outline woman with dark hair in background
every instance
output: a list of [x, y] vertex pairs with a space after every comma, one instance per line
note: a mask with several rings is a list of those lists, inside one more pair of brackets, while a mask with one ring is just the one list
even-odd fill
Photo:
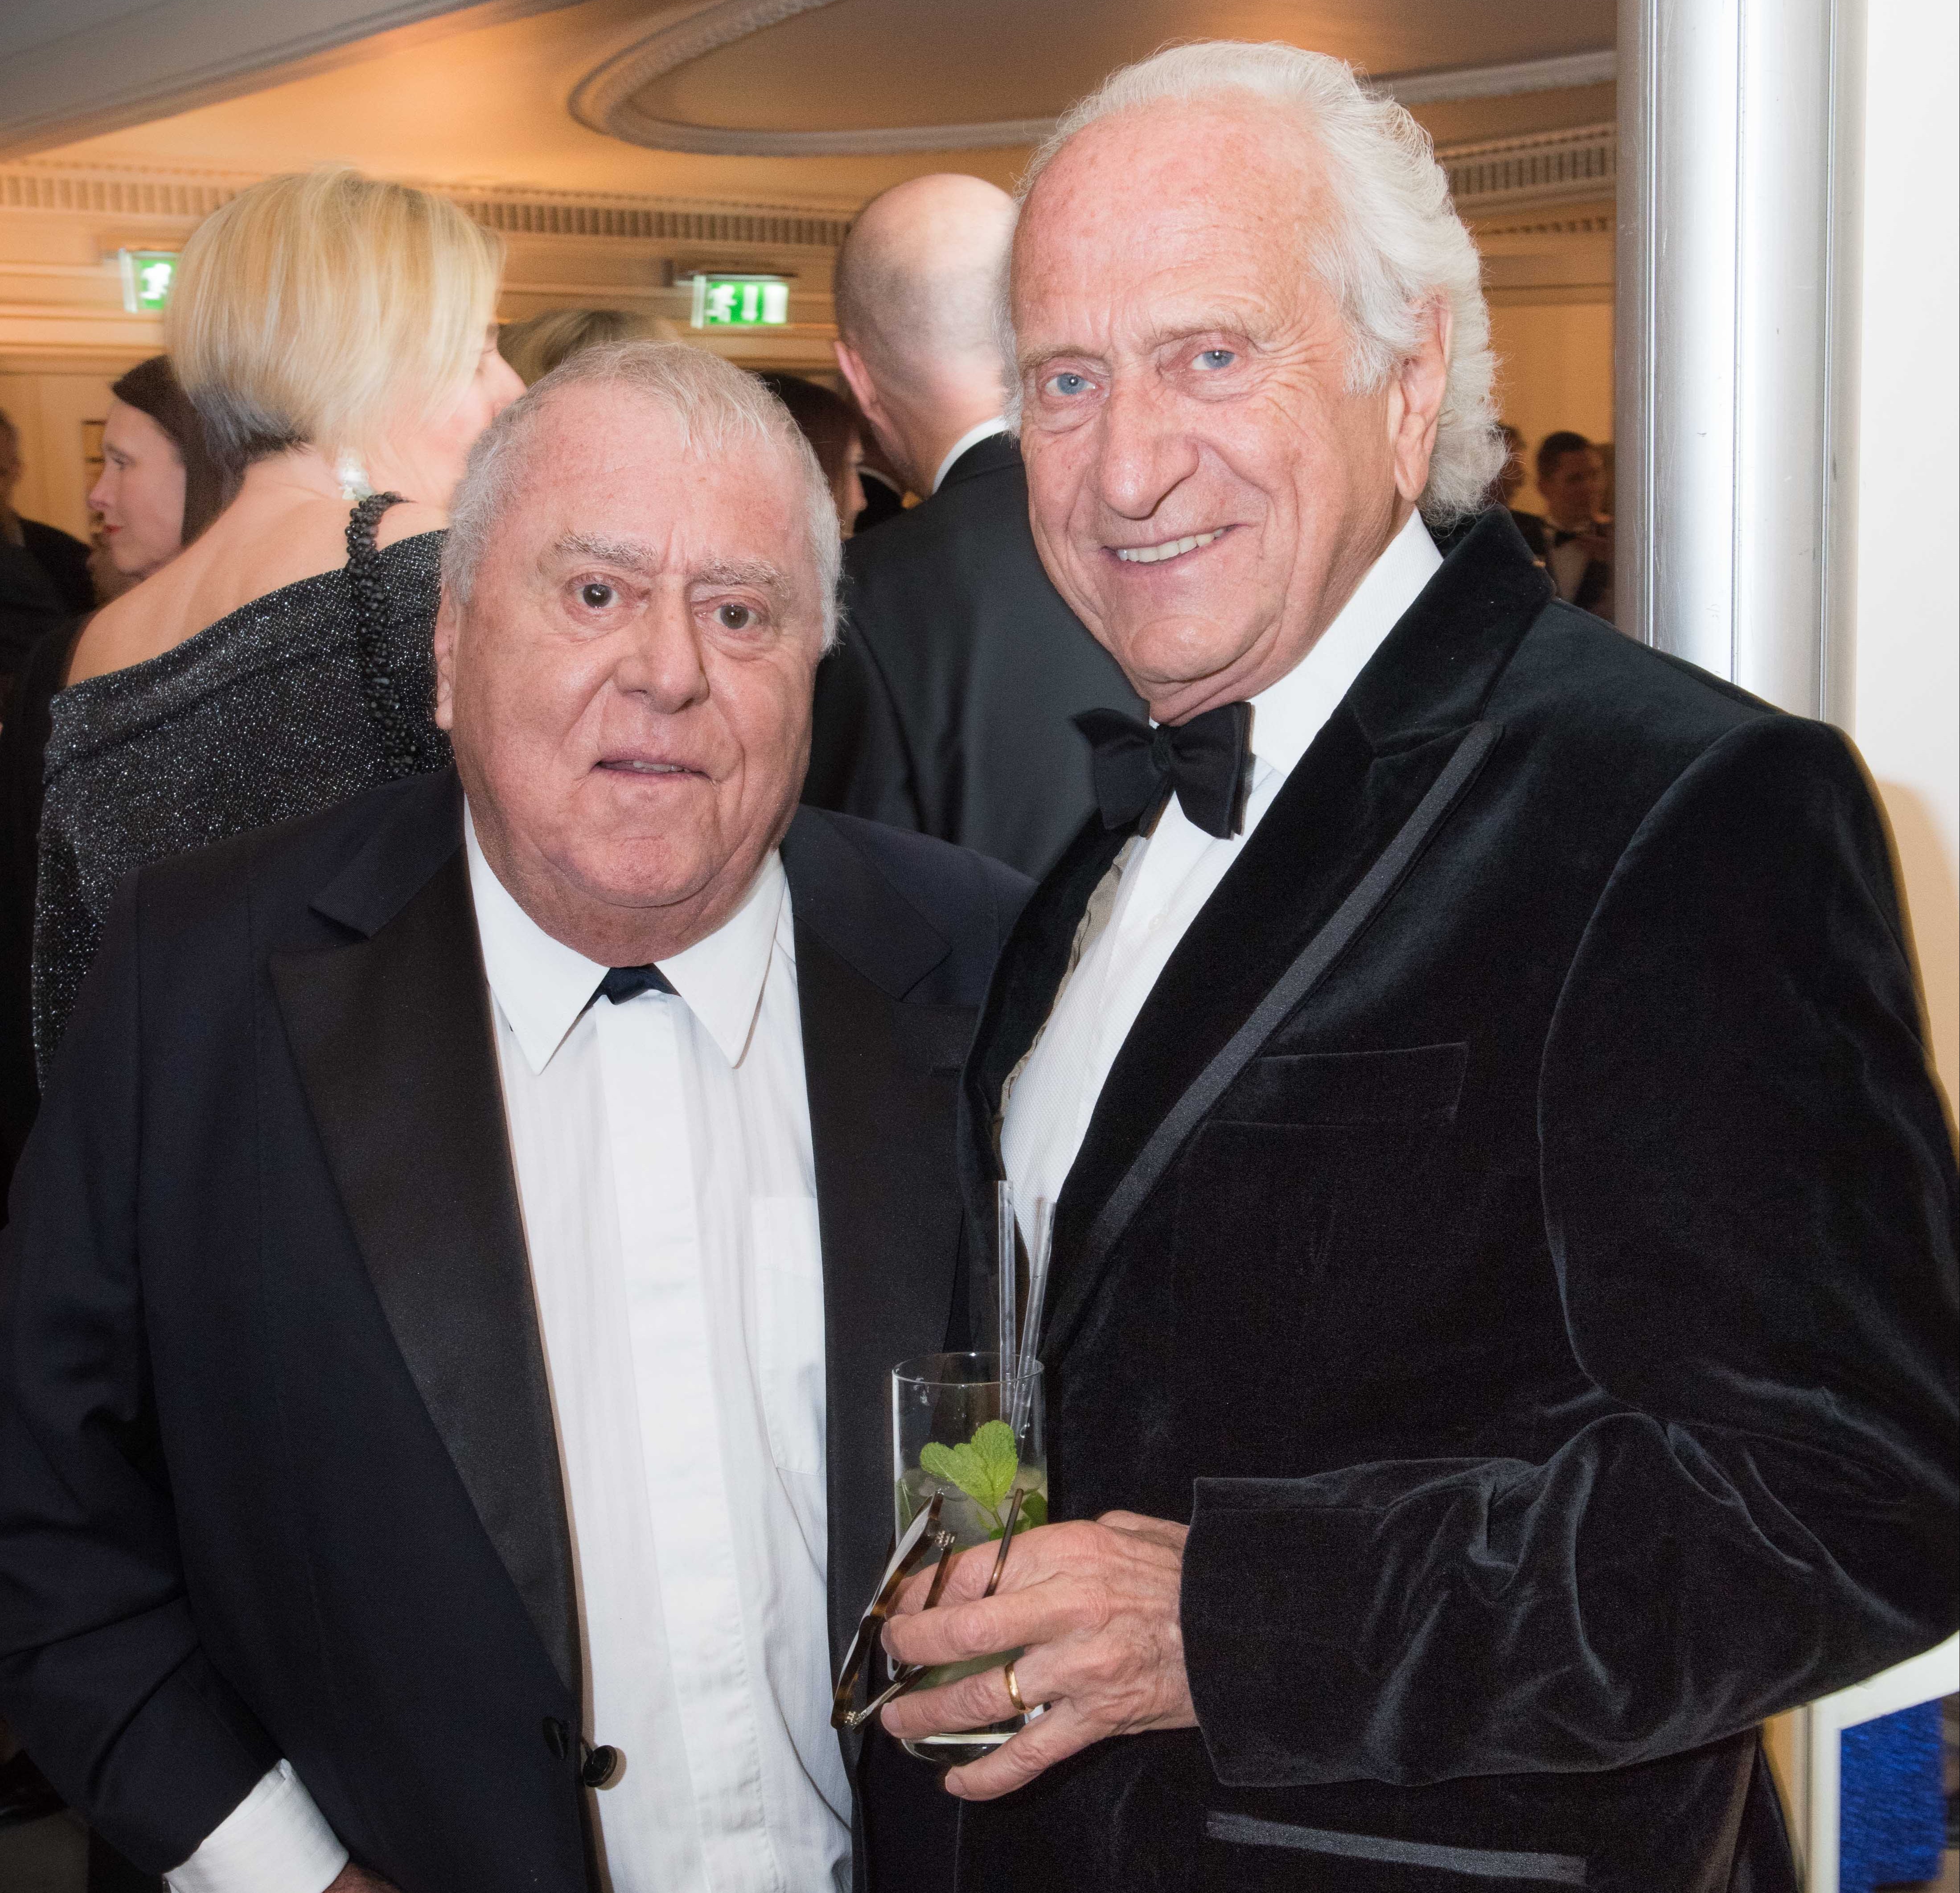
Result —
[[[88, 501], [104, 523], [110, 556], [117, 571], [138, 581], [158, 571], [207, 527], [235, 491], [237, 478], [211, 453], [201, 421], [178, 385], [165, 356], [142, 362], [114, 383], [103, 438], [103, 469]], [[88, 618], [72, 617], [42, 638], [27, 654], [0, 734], [0, 1200], [38, 1103], [30, 1024], [30, 961], [44, 757], [50, 727], [49, 702], [59, 688]]]
[[830, 389], [794, 375], [772, 371], [757, 377], [782, 402], [812, 448], [831, 487], [842, 531], [847, 538], [851, 535], [857, 516], [864, 507], [864, 494], [857, 472], [864, 457], [861, 423], [854, 407]]
[[244, 467], [237, 495], [196, 544], [90, 620], [51, 705], [32, 971], [36, 1061], [46, 1072], [95, 952], [113, 887], [129, 870], [254, 827], [312, 813], [367, 788], [446, 762], [449, 746], [433, 724], [431, 638], [447, 504], [474, 439], [521, 387], [495, 348], [501, 243], [444, 198], [332, 168], [255, 184], [205, 220], [184, 248], [165, 323], [173, 366], [219, 453]]

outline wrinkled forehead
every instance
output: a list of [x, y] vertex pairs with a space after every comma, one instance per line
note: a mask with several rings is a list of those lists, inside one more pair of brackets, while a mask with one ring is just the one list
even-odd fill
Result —
[[543, 407], [533, 422], [534, 435], [517, 468], [502, 523], [533, 554], [562, 562], [606, 546], [637, 547], [651, 570], [678, 571], [768, 565], [790, 588], [814, 593], [819, 581], [804, 512], [803, 476], [786, 443], [735, 428], [725, 437], [688, 428], [660, 402], [617, 389], [574, 387]]
[[1047, 331], [1099, 317], [1116, 323], [1167, 313], [1171, 304], [1268, 304], [1297, 298], [1304, 284], [1306, 256], [1330, 213], [1319, 153], [1306, 129], [1272, 102], [1240, 94], [1123, 111], [1091, 125], [1062, 148], [1036, 182], [1017, 225], [1011, 277], [1012, 313], [1021, 341], [1064, 342]]

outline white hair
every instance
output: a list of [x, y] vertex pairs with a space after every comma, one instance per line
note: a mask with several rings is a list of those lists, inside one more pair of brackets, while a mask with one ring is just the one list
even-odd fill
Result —
[[[1099, 119], [1160, 103], [1186, 103], [1241, 91], [1290, 107], [1320, 151], [1334, 215], [1311, 250], [1309, 266], [1335, 298], [1351, 336], [1350, 388], [1370, 393], [1416, 352], [1428, 310], [1442, 302], [1453, 318], [1449, 373], [1421, 511], [1431, 524], [1443, 527], [1481, 509], [1506, 453], [1496, 428], [1491, 393], [1495, 367], [1477, 250], [1453, 206], [1428, 135], [1399, 103], [1368, 91], [1344, 61], [1283, 44], [1211, 41], [1172, 46], [1113, 74], [1064, 115], [1034, 157], [1019, 188], [1023, 205], [1045, 168], [1072, 138]], [[1020, 390], [1010, 306], [1003, 296], [1001, 329], [1007, 365], [1010, 424], [1018, 425]]]
[[705, 350], [679, 343], [633, 342], [590, 347], [567, 359], [503, 412], [476, 441], [452, 501], [442, 558], [443, 586], [460, 606], [468, 606], [484, 554], [498, 521], [520, 493], [539, 415], [556, 393], [570, 387], [595, 384], [613, 387], [648, 399], [666, 411], [679, 436], [682, 450], [727, 454], [750, 447], [775, 447], [784, 454], [801, 490], [810, 548], [817, 570], [825, 649], [835, 641], [842, 548], [835, 499], [813, 452], [781, 401], [759, 380]]

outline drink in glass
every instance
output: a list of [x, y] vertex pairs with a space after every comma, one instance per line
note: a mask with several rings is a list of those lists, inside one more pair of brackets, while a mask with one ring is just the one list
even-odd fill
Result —
[[[893, 1433], [897, 1528], [901, 1535], [937, 1492], [943, 1494], [940, 1526], [953, 1539], [948, 1556], [1000, 1541], [1013, 1493], [1023, 1494], [1017, 1532], [1046, 1522], [1047, 1491], [1040, 1363], [1032, 1362], [1024, 1386], [1004, 1377], [998, 1354], [971, 1353], [924, 1356], [900, 1363], [892, 1372]], [[1020, 1729], [1025, 1719], [1017, 1715], [984, 1729], [918, 1738], [903, 1743], [910, 1753], [943, 1767], [978, 1760]], [[1002, 1665], [1021, 1653], [1012, 1650], [929, 1670], [918, 1686], [924, 1690]]]

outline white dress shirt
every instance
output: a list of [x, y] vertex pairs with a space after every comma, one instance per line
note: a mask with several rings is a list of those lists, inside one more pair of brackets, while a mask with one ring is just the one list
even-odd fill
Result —
[[931, 491], [936, 493], [954, 464], [969, 449], [982, 441], [1008, 431], [1004, 418], [996, 416], [972, 427], [960, 436], [943, 459], [934, 477]]
[[1236, 861], [1299, 760], [1384, 639], [1442, 562], [1420, 517], [1414, 514], [1369, 571], [1330, 625], [1293, 670], [1252, 699], [1253, 770], [1241, 833], [1220, 840], [1192, 824], [1173, 796], [1150, 835], [1128, 842], [1112, 871], [1118, 879], [1101, 930], [1084, 940], [1032, 1049], [1011, 1082], [1005, 1099], [1001, 1150], [1024, 1234], [1031, 1240], [1037, 1203], [1055, 1201], [1072, 1167], [1106, 1080], [1135, 1020], [1176, 946]]
[[[587, 1739], [616, 1746], [625, 1765], [594, 1801], [612, 1893], [804, 1893], [849, 1884], [850, 1790], [828, 1714], [824, 1292], [790, 901], [780, 860], [772, 853], [740, 908], [718, 932], [660, 966], [677, 995], [645, 992], [621, 1004], [588, 1003], [606, 971], [543, 933], [497, 880], [466, 822], [469, 871], [489, 986], [508, 1124], [562, 1454], [587, 1660]], [[276, 1770], [171, 1879], [178, 1893], [319, 1893], [345, 1858], [303, 1788]], [[269, 1831], [261, 1798], [276, 1790], [281, 1799]], [[255, 1850], [237, 1852], [242, 1818]]]

